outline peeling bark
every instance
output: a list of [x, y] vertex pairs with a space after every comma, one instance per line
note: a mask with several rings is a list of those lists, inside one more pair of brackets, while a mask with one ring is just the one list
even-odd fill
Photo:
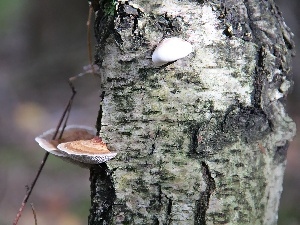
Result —
[[[91, 169], [92, 206], [88, 224], [271, 224], [276, 224], [288, 143], [295, 134], [295, 125], [285, 112], [284, 103], [289, 88], [292, 84], [290, 74], [290, 63], [294, 47], [290, 30], [285, 24], [273, 1], [250, 0], [244, 1], [231, 0], [223, 1], [160, 1], [121, 1], [102, 0], [93, 2], [96, 13], [95, 31], [97, 39], [96, 61], [102, 72], [102, 101], [97, 122], [98, 131], [110, 149], [118, 151], [117, 157], [106, 164], [101, 164]], [[194, 48], [193, 53], [182, 59], [161, 67], [154, 67], [151, 61], [151, 55], [158, 43], [164, 38], [174, 36], [180, 37], [190, 42]]]

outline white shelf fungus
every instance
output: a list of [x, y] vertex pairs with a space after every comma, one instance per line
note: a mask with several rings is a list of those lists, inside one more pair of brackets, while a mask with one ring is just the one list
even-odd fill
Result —
[[193, 51], [192, 45], [188, 42], [180, 38], [176, 37], [171, 37], [173, 38], [167, 38], [160, 42], [159, 44], [153, 53], [152, 58], [152, 60], [155, 66], [160, 66], [165, 64], [169, 62], [172, 62], [187, 56], [188, 55]]

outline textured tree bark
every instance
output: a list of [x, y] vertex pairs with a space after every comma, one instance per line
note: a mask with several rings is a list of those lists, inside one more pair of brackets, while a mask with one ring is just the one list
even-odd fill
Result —
[[[101, 136], [111, 149], [118, 151], [117, 157], [106, 164], [97, 165], [91, 168], [91, 189], [92, 205], [88, 224], [271, 224], [276, 224], [288, 143], [295, 134], [295, 125], [285, 112], [284, 103], [288, 90], [292, 83], [290, 75], [290, 62], [294, 46], [291, 32], [284, 22], [273, 1], [250, 0], [204, 1], [181, 0], [127, 1], [100, 0], [92, 2], [96, 13], [95, 29], [97, 40], [97, 50], [96, 61], [102, 72], [102, 100], [97, 123], [97, 127]], [[151, 55], [158, 43], [165, 37], [180, 37], [190, 42], [194, 49], [193, 53], [182, 59], [161, 67], [156, 67], [152, 64]]]

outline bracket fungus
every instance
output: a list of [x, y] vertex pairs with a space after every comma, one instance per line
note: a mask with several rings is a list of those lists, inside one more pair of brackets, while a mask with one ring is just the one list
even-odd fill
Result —
[[95, 136], [96, 130], [90, 127], [75, 125], [71, 125], [66, 127], [61, 138], [60, 139], [52, 140], [53, 136], [57, 129], [52, 129], [45, 132], [41, 135], [35, 138], [36, 142], [44, 149], [50, 153], [63, 159], [73, 163], [81, 166], [88, 167], [89, 164], [96, 164], [104, 162], [109, 160], [115, 157], [118, 153], [109, 151], [105, 143], [99, 137]]
[[193, 50], [193, 49], [192, 45], [188, 42], [180, 38], [176, 37], [170, 37], [172, 38], [167, 38], [161, 41], [156, 48], [152, 55], [152, 60], [155, 66], [161, 66], [167, 63], [172, 62], [185, 57], [190, 54]]
[[102, 139], [98, 137], [94, 137], [93, 139], [87, 140], [82, 140], [67, 142], [62, 143], [57, 146], [58, 149], [66, 153], [67, 153], [70, 158], [84, 163], [91, 164], [96, 164], [104, 162], [109, 160], [115, 157], [118, 154], [115, 152], [110, 152], [107, 148], [106, 144], [102, 141]]

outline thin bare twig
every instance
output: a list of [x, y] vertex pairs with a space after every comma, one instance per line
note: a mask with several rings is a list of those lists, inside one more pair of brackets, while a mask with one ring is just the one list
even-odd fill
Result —
[[[58, 138], [59, 140], [62, 136], [68, 120], [73, 100], [76, 94], [76, 91], [74, 86], [72, 82], [73, 81], [77, 78], [84, 75], [88, 73], [92, 73], [94, 76], [96, 73], [94, 68], [98, 69], [97, 65], [93, 65], [93, 61], [91, 43], [91, 20], [93, 9], [92, 5], [90, 5], [89, 10], [89, 12], [87, 24], [87, 41], [88, 51], [89, 61], [91, 68], [92, 69], [86, 68], [88, 69], [84, 72], [70, 78], [69, 79], [69, 85], [72, 91], [72, 95], [69, 100], [61, 117], [57, 126], [54, 134], [52, 140], [56, 139], [59, 132], [59, 130], [60, 132]], [[30, 196], [35, 185], [46, 162], [50, 152], [46, 152], [37, 173], [31, 185], [28, 189], [22, 202], [19, 210], [14, 221], [13, 225], [17, 225], [18, 222], [21, 216], [23, 210]], [[61, 127], [62, 127], [61, 132], [60, 129]]]
[[36, 225], [37, 225], [37, 218], [36, 213], [34, 208], [33, 203], [30, 204], [31, 206], [34, 218], [35, 224]]
[[[62, 136], [68, 120], [73, 100], [76, 94], [76, 91], [71, 81], [69, 79], [69, 85], [72, 91], [72, 94], [69, 100], [61, 117], [57, 126], [54, 134], [51, 140], [55, 140], [62, 125], [62, 128], [58, 138], [59, 140]], [[18, 222], [21, 216], [23, 210], [30, 196], [35, 185], [46, 162], [50, 152], [46, 152], [38, 170], [38, 171], [32, 183], [28, 189], [22, 202], [19, 210], [13, 223], [13, 225], [17, 225]]]
[[87, 41], [88, 53], [89, 63], [92, 67], [92, 74], [95, 75], [95, 71], [93, 65], [94, 64], [93, 61], [92, 51], [91, 42], [91, 20], [93, 9], [92, 4], [90, 4], [89, 9], [89, 11], [87, 23]]

